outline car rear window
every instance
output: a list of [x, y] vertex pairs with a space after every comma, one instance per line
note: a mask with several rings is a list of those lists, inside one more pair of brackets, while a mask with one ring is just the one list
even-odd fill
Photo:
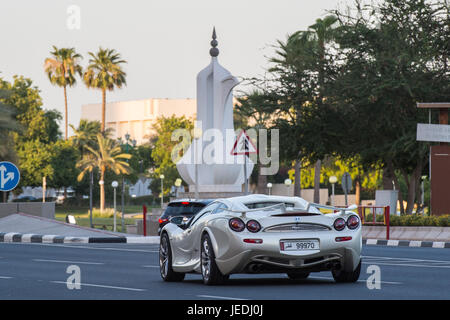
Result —
[[166, 209], [163, 215], [163, 217], [171, 216], [184, 215], [193, 215], [197, 213], [203, 208], [205, 207], [205, 204], [200, 203], [184, 202], [178, 202], [174, 203], [170, 203]]
[[[245, 206], [246, 206], [250, 209], [256, 209], [268, 207], [273, 206], [277, 204], [281, 204], [283, 202], [258, 202], [256, 203], [246, 203]], [[294, 204], [292, 203], [284, 203], [286, 207], [294, 207]]]

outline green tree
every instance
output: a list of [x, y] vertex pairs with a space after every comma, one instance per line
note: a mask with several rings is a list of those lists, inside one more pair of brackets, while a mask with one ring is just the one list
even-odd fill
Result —
[[[335, 33], [335, 26], [337, 21], [337, 17], [333, 15], [329, 15], [322, 19], [317, 19], [315, 23], [309, 27], [309, 33], [306, 34], [312, 39], [309, 41], [314, 41], [315, 46], [315, 50], [313, 50], [313, 58], [315, 66], [312, 69], [313, 72], [317, 72], [318, 82], [318, 88], [316, 89], [317, 97], [315, 100], [318, 108], [321, 108], [324, 98], [325, 87], [327, 82], [327, 59], [326, 61], [327, 51], [326, 47], [329, 42], [334, 41]], [[314, 173], [315, 171], [314, 186], [314, 203], [320, 203], [320, 188], [321, 166], [322, 159], [318, 159], [315, 164]]]
[[[378, 163], [392, 172], [402, 175], [407, 186], [407, 214], [412, 212], [422, 173], [428, 161], [428, 152], [429, 144], [416, 141], [416, 123], [427, 122], [427, 112], [417, 108], [416, 102], [444, 102], [450, 100], [450, 75], [448, 71], [449, 54], [448, 43], [450, 36], [450, 19], [448, 2], [442, 1], [430, 2], [423, 0], [414, 1], [400, 0], [387, 0], [380, 3], [362, 6], [358, 1], [352, 9], [357, 12], [356, 17], [348, 16], [347, 12], [335, 11], [339, 24], [335, 60], [335, 77], [328, 96], [333, 100], [318, 118], [328, 124], [329, 138], [333, 141], [332, 148], [339, 154], [351, 157], [357, 154], [360, 158], [362, 163], [367, 165]], [[398, 180], [394, 174], [395, 185], [399, 186]]]
[[42, 100], [39, 93], [39, 89], [33, 85], [31, 80], [22, 76], [14, 76], [12, 83], [0, 78], [0, 90], [4, 90], [8, 91], [8, 95], [0, 97], [0, 102], [12, 107], [14, 111], [17, 124], [20, 128], [20, 131], [12, 131], [11, 133], [21, 172], [21, 180], [19, 186], [40, 186], [44, 177], [51, 179], [54, 171], [51, 165], [53, 149], [53, 145], [60, 137], [58, 122], [61, 118], [60, 113], [54, 110], [44, 110], [42, 107]]
[[0, 139], [2, 142], [0, 145], [0, 158], [11, 161], [14, 161], [16, 156], [15, 155], [12, 137], [10, 134], [10, 130], [17, 130], [18, 126], [15, 117], [15, 112], [13, 108], [3, 103], [1, 101], [9, 96], [9, 91], [5, 90], [0, 90]]
[[101, 131], [104, 133], [105, 129], [106, 95], [106, 91], [112, 91], [116, 88], [120, 88], [124, 85], [126, 85], [126, 74], [123, 70], [121, 65], [127, 62], [121, 59], [121, 55], [113, 49], [102, 49], [101, 46], [96, 54], [89, 52], [90, 57], [88, 66], [83, 76], [83, 79], [87, 87], [101, 90], [102, 94], [102, 110]]
[[305, 139], [315, 140], [317, 136], [305, 136], [302, 129], [302, 124], [308, 109], [313, 102], [316, 95], [317, 77], [313, 72], [315, 43], [310, 38], [308, 31], [298, 31], [288, 36], [285, 42], [278, 40], [274, 57], [268, 61], [273, 65], [269, 70], [270, 75], [268, 79], [263, 79], [259, 86], [263, 91], [268, 100], [272, 101], [272, 113], [277, 115], [274, 120], [273, 125], [280, 130], [280, 159], [287, 163], [294, 162], [295, 173], [294, 196], [300, 196], [301, 188], [301, 166], [303, 162], [313, 158], [317, 160], [323, 158], [322, 149], [317, 149], [315, 153], [306, 153], [304, 149]]
[[[172, 185], [179, 176], [176, 166], [176, 161], [172, 161], [172, 152], [175, 146], [179, 144], [182, 141], [172, 141], [172, 133], [178, 129], [183, 129], [192, 130], [194, 126], [192, 120], [185, 117], [186, 116], [178, 117], [174, 116], [168, 117], [161, 117], [157, 119], [153, 126], [153, 130], [157, 133], [150, 139], [153, 146], [151, 154], [155, 167], [152, 177], [153, 179], [150, 188], [155, 195], [161, 192], [160, 181], [160, 175], [165, 174], [163, 194], [168, 194]], [[182, 150], [186, 150], [189, 146], [190, 143], [183, 142], [187, 143], [181, 147]]]
[[50, 52], [52, 56], [51, 58], [45, 58], [44, 70], [47, 74], [49, 79], [52, 84], [63, 88], [64, 92], [65, 114], [65, 140], [68, 140], [68, 112], [67, 91], [67, 87], [73, 87], [76, 83], [76, 74], [82, 75], [82, 68], [79, 63], [79, 62], [82, 57], [80, 54], [76, 53], [75, 48], [63, 48], [59, 49], [55, 46], [53, 46], [53, 52]]
[[131, 170], [127, 160], [131, 158], [131, 154], [123, 153], [119, 144], [113, 140], [105, 137], [101, 134], [97, 134], [97, 150], [87, 145], [85, 150], [89, 151], [76, 165], [81, 171], [77, 178], [80, 182], [87, 172], [91, 172], [95, 169], [98, 169], [100, 173], [100, 211], [103, 212], [105, 207], [105, 188], [104, 184], [106, 171], [110, 170], [117, 174], [129, 174]]
[[[50, 161], [50, 165], [53, 169], [53, 173], [50, 178], [48, 184], [50, 186], [58, 189], [63, 188], [66, 192], [66, 188], [75, 184], [79, 171], [76, 167], [76, 163], [80, 160], [80, 155], [78, 150], [74, 144], [69, 140], [59, 140], [52, 145], [52, 156]], [[65, 191], [65, 198], [67, 195]]]

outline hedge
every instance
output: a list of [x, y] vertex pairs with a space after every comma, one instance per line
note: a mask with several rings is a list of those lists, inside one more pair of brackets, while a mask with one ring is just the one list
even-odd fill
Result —
[[[443, 227], [450, 226], [450, 215], [432, 216], [426, 216], [418, 214], [413, 214], [409, 215], [390, 215], [390, 226], [436, 226]], [[376, 220], [378, 222], [383, 222], [384, 218], [383, 215], [377, 215]], [[365, 221], [369, 222], [373, 219], [371, 214], [366, 216]]]

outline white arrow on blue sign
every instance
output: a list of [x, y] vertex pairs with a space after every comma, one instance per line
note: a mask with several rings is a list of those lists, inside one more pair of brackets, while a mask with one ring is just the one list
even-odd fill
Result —
[[13, 163], [7, 161], [3, 161], [1, 162], [0, 163], [0, 191], [10, 191], [17, 187], [19, 183], [20, 179], [20, 173], [18, 169]]

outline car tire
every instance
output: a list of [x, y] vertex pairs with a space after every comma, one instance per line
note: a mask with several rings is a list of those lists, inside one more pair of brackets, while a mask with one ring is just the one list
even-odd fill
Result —
[[204, 284], [209, 285], [216, 285], [221, 284], [226, 281], [230, 277], [227, 275], [223, 275], [220, 271], [215, 261], [215, 256], [211, 241], [209, 236], [210, 235], [206, 234], [202, 236], [201, 245], [201, 257], [200, 255], [201, 263], [201, 272]]
[[356, 282], [359, 278], [361, 269], [361, 259], [357, 267], [354, 271], [348, 272], [347, 272], [343, 270], [332, 270], [332, 274], [335, 281], [339, 283], [352, 283]]
[[179, 282], [183, 280], [185, 276], [185, 273], [180, 273], [173, 271], [172, 266], [172, 255], [169, 237], [167, 233], [163, 233], [160, 239], [159, 259], [160, 269], [160, 273], [163, 280], [169, 282]]
[[310, 274], [310, 272], [288, 272], [287, 275], [291, 280], [299, 280], [306, 279]]

